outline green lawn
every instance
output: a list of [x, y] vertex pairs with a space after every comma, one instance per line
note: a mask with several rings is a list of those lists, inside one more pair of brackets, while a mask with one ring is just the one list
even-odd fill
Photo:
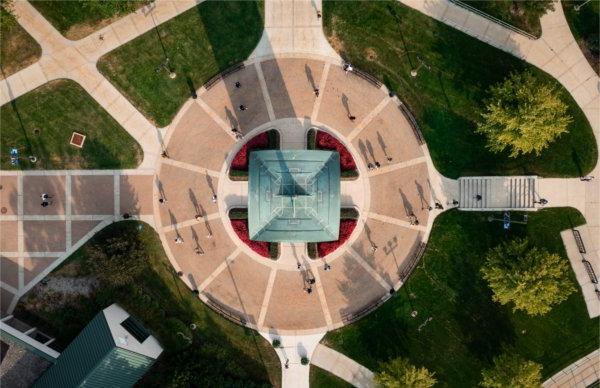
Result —
[[[182, 105], [191, 95], [191, 91], [200, 87], [213, 76], [234, 64], [245, 60], [253, 50], [261, 37], [263, 29], [262, 10], [262, 2], [250, 1], [207, 1], [176, 17], [100, 58], [98, 68], [114, 85], [124, 93], [135, 106], [151, 120], [161, 127], [168, 125]], [[169, 66], [178, 76], [170, 80], [165, 61], [165, 57], [169, 58]]]
[[[600, 75], [600, 44], [599, 40], [600, 18], [600, 1], [594, 0], [588, 2], [584, 5], [585, 0], [577, 0], [575, 1], [561, 1], [566, 18], [572, 32], [586, 58], [595, 71]], [[577, 5], [583, 5], [577, 12], [574, 7]]]
[[[60, 344], [65, 345], [73, 339], [95, 314], [112, 303], [117, 302], [138, 319], [156, 336], [165, 350], [155, 365], [142, 381], [139, 386], [173, 387], [180, 386], [196, 386], [186, 381], [186, 377], [205, 386], [228, 386], [249, 387], [280, 384], [280, 363], [271, 345], [254, 331], [241, 327], [219, 316], [206, 306], [179, 280], [165, 254], [158, 236], [154, 230], [147, 225], [133, 221], [123, 221], [107, 227], [78, 250], [46, 278], [87, 278], [94, 275], [90, 269], [88, 254], [89, 244], [99, 244], [104, 247], [109, 239], [123, 236], [141, 246], [148, 261], [142, 272], [134, 278], [134, 284], [117, 287], [106, 282], [101, 283], [90, 296], [71, 296], [66, 303], [59, 303], [51, 294], [46, 298], [34, 292], [30, 293], [18, 304], [15, 315], [55, 336]], [[176, 333], [182, 332], [194, 339], [191, 345]], [[192, 331], [186, 327], [195, 322], [198, 328]]]
[[64, 1], [50, 0], [29, 0], [32, 5], [62, 34], [69, 39], [76, 40], [80, 39], [99, 29], [100, 29], [122, 16], [144, 5], [147, 1], [139, 0], [121, 0], [117, 1], [79, 0]]
[[530, 3], [539, 2], [539, 0], [495, 0], [491, 1], [473, 0], [461, 0], [465, 3], [485, 13], [522, 30], [539, 38], [542, 33], [540, 18], [540, 12], [527, 6]]
[[[410, 107], [421, 127], [436, 167], [444, 175], [454, 178], [463, 175], [488, 175], [537, 174], [543, 176], [580, 176], [592, 170], [597, 161], [597, 150], [592, 130], [585, 116], [567, 92], [560, 86], [560, 95], [569, 104], [569, 113], [574, 119], [567, 134], [563, 135], [539, 157], [530, 156], [513, 159], [506, 154], [493, 154], [485, 149], [485, 138], [474, 133], [475, 123], [479, 118], [488, 87], [503, 80], [512, 71], [531, 70], [536, 76], [558, 85], [554, 79], [515, 57], [477, 40], [399, 3], [385, 1], [369, 2], [325, 1], [323, 15], [326, 32], [334, 48], [355, 65], [379, 78]], [[421, 66], [416, 79], [410, 76], [411, 69], [419, 67], [419, 58], [432, 69]]]
[[5, 78], [11, 75], [37, 61], [41, 55], [41, 47], [17, 22], [12, 15], [8, 14], [4, 9], [0, 9], [1, 14], [0, 18], [5, 22], [0, 23], [0, 66], [1, 70], [0, 79]]
[[[0, 137], [0, 165], [2, 169], [92, 169], [135, 168], [142, 159], [142, 150], [135, 140], [82, 88], [75, 82], [68, 80], [56, 80], [48, 83], [0, 107], [0, 126], [2, 133]], [[74, 130], [87, 136], [82, 149], [69, 145], [71, 135]], [[20, 165], [16, 167], [10, 165], [10, 157], [9, 150], [15, 146], [20, 152]], [[36, 156], [38, 160], [35, 164], [30, 163], [27, 158], [30, 154]]]
[[310, 381], [309, 386], [312, 388], [348, 388], [352, 387], [352, 385], [325, 370], [310, 364]]
[[[522, 313], [513, 313], [510, 306], [501, 306], [491, 300], [491, 292], [479, 272], [488, 249], [507, 239], [526, 236], [536, 245], [561, 254], [567, 260], [559, 232], [585, 222], [580, 213], [571, 208], [555, 208], [530, 213], [527, 225], [514, 224], [511, 231], [504, 233], [501, 222], [488, 222], [488, 216], [493, 215], [501, 218], [501, 214], [452, 211], [442, 214], [436, 221], [423, 258], [404, 286], [383, 306], [356, 323], [327, 334], [323, 342], [376, 372], [379, 363], [398, 356], [407, 357], [417, 366], [423, 366], [436, 373], [440, 386], [461, 387], [473, 387], [479, 383], [482, 369], [490, 366], [492, 358], [500, 353], [503, 346], [511, 346], [524, 357], [542, 364], [545, 378], [599, 347], [598, 335], [599, 319], [589, 319], [580, 289], [546, 315], [532, 318]], [[521, 219], [524, 213], [512, 213], [513, 219]], [[409, 315], [413, 309], [419, 313], [415, 319]], [[573, 281], [577, 284], [574, 274], [570, 270]]]

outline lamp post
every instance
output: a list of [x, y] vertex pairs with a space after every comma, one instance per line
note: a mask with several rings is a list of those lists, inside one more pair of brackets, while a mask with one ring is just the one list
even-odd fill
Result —
[[577, 12], [579, 12], [580, 9], [589, 2], [592, 0], [587, 0], [581, 4], [576, 5], [572, 8]]
[[419, 62], [419, 66], [416, 68], [411, 70], [410, 74], [413, 78], [417, 76], [418, 74], [418, 70], [422, 67], [424, 66], [427, 70], [431, 70], [431, 67], [428, 65], [417, 55], [416, 57]]

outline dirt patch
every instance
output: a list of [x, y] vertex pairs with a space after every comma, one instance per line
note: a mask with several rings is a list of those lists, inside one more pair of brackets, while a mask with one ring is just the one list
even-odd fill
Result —
[[90, 23], [83, 23], [74, 25], [68, 29], [64, 35], [67, 39], [74, 40], [78, 40], [84, 38], [98, 30], [99, 30], [116, 21], [126, 15], [120, 15], [108, 19], [104, 19], [96, 22]]
[[23, 302], [23, 307], [25, 310], [32, 311], [40, 310], [45, 311], [53, 311], [62, 307], [81, 296], [88, 296], [99, 286], [99, 280], [94, 276], [82, 277], [49, 276], [42, 282], [36, 285], [31, 291], [28, 296]]
[[326, 32], [327, 38], [330, 44], [335, 51], [340, 54], [344, 52], [344, 43], [339, 37], [335, 29], [336, 24], [337, 24], [336, 18], [335, 15], [332, 19], [330, 24], [331, 28], [326, 30]]
[[365, 50], [365, 54], [366, 58], [370, 61], [376, 61], [378, 57], [376, 51], [372, 48], [370, 47]]
[[344, 45], [335, 32], [330, 36], [329, 37], [329, 42], [332, 47], [335, 51], [339, 53], [343, 53], [344, 51]]

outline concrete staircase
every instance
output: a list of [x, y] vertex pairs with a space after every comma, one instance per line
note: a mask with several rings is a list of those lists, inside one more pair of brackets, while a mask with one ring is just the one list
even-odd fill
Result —
[[460, 210], [482, 211], [515, 210], [536, 210], [534, 201], [536, 200], [537, 186], [537, 176], [489, 176], [487, 177], [463, 177], [458, 179], [459, 185], [459, 206]]

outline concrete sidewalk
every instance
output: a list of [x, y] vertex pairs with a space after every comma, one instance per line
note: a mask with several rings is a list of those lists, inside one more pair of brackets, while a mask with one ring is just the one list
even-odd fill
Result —
[[324, 345], [319, 344], [313, 353], [312, 364], [326, 370], [351, 384], [356, 387], [376, 387], [373, 379], [374, 373], [368, 369], [342, 354]]

